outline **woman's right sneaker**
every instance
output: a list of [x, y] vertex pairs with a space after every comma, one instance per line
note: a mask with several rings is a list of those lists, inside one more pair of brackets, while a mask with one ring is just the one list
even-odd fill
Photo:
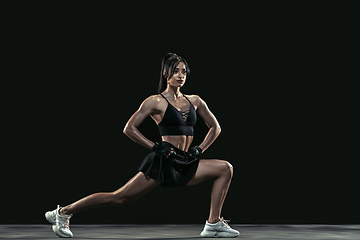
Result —
[[73, 237], [73, 233], [70, 231], [69, 222], [69, 221], [72, 216], [72, 214], [70, 215], [61, 215], [59, 214], [60, 206], [58, 205], [56, 210], [46, 212], [45, 215], [46, 218], [52, 225], [53, 223], [52, 228], [55, 234], [60, 237], [65, 238], [69, 238]]
[[240, 235], [240, 232], [231, 228], [223, 218], [221, 218], [220, 221], [214, 224], [210, 224], [207, 220], [203, 231], [202, 231], [200, 235], [203, 237], [207, 237], [211, 238], [213, 237], [226, 238], [238, 237], [236, 236]]

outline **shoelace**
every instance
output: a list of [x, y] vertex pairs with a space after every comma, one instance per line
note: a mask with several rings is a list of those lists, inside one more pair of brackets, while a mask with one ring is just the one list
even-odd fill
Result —
[[220, 220], [222, 224], [226, 226], [228, 228], [230, 228], [229, 224], [227, 223], [231, 221], [230, 220], [226, 220], [222, 217]]
[[70, 219], [73, 215], [72, 214], [68, 216], [64, 221], [64, 222], [63, 226], [68, 229], [71, 228], [69, 226], [70, 222], [69, 224], [70, 220]]

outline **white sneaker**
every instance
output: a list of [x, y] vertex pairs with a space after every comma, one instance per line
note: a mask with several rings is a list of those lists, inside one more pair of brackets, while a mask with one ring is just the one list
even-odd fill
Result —
[[60, 206], [58, 205], [56, 210], [46, 212], [45, 215], [46, 219], [52, 224], [53, 224], [52, 228], [55, 234], [60, 237], [65, 238], [69, 238], [73, 237], [73, 233], [70, 231], [69, 222], [69, 221], [72, 216], [73, 215], [60, 215], [59, 212]]
[[221, 218], [218, 223], [212, 224], [210, 224], [207, 220], [204, 229], [201, 233], [200, 235], [203, 237], [214, 237], [227, 238], [236, 237], [241, 234], [240, 233], [240, 232], [231, 228], [223, 218]]

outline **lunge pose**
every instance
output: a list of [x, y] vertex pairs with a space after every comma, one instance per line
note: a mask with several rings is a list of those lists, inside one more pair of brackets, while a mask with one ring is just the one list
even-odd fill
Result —
[[[108, 205], [122, 206], [132, 202], [159, 185], [166, 187], [178, 187], [198, 184], [208, 179], [215, 179], [211, 194], [211, 202], [210, 213], [203, 230], [200, 235], [204, 237], [238, 237], [239, 232], [231, 228], [221, 216], [221, 211], [233, 174], [233, 167], [228, 161], [214, 159], [199, 159], [200, 155], [209, 148], [221, 131], [218, 121], [202, 99], [196, 95], [184, 95], [179, 89], [184, 85], [190, 73], [189, 67], [185, 59], [173, 53], [168, 53], [163, 57], [159, 87], [157, 95], [153, 95], [144, 100], [140, 107], [131, 117], [125, 127], [123, 132], [136, 143], [153, 150], [143, 161], [139, 167], [139, 172], [121, 188], [113, 192], [95, 193], [66, 206], [48, 212], [44, 215], [48, 221], [53, 224], [53, 230], [59, 237], [73, 237], [69, 224], [69, 219], [74, 213], [91, 208]], [[162, 139], [161, 143], [154, 142], [146, 138], [138, 129], [139, 125], [150, 115], [158, 126]], [[199, 115], [203, 119], [209, 128], [208, 132], [203, 141], [199, 146], [190, 147], [194, 136], [193, 127]]]

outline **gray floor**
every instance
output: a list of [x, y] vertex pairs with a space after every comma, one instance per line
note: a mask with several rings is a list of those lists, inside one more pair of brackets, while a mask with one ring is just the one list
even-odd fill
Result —
[[[164, 239], [175, 239], [179, 240], [184, 239], [202, 239], [198, 234], [202, 231], [203, 225], [71, 225], [71, 229], [74, 234], [74, 239]], [[322, 240], [330, 240], [334, 239], [341, 240], [351, 240], [360, 239], [360, 225], [236, 225], [231, 225], [232, 228], [239, 230], [242, 234], [237, 238], [246, 239], [258, 239], [279, 240], [283, 239], [290, 240], [307, 240], [311, 239]], [[0, 239], [59, 239], [52, 231], [50, 223], [49, 225], [0, 225]]]

